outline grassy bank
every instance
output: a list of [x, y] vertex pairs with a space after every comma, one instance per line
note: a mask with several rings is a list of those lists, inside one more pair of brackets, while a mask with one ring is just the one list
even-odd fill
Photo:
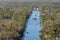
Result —
[[[20, 3], [22, 4], [18, 3], [10, 3], [12, 4], [8, 3], [10, 4], [0, 4], [0, 40], [21, 40], [22, 35], [25, 29], [25, 26], [26, 20], [28, 16], [31, 11], [31, 6], [25, 3]], [[30, 9], [29, 10], [29, 8], [30, 8]]]
[[59, 37], [60, 39], [60, 3], [50, 3], [46, 4], [47, 3], [41, 5], [41, 13], [42, 23], [42, 27], [43, 27], [41, 31], [41, 36], [42, 40], [58, 40], [59, 39], [60, 40]]

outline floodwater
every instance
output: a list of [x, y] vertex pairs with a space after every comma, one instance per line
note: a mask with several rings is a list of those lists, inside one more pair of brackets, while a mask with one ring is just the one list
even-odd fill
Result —
[[32, 13], [26, 24], [26, 30], [25, 31], [23, 40], [40, 40], [42, 39], [38, 36], [40, 35], [39, 31], [42, 29], [41, 24], [40, 15], [40, 11], [36, 10], [32, 10]]

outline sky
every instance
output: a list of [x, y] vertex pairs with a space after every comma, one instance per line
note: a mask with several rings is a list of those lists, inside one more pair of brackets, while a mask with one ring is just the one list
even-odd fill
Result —
[[34, 1], [45, 2], [60, 2], [60, 0], [0, 0], [0, 2], [8, 1], [15, 2], [29, 2], [33, 1], [34, 3]]

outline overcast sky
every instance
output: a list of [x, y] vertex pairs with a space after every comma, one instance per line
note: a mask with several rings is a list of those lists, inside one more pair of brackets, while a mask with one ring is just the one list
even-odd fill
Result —
[[60, 2], [60, 0], [0, 0], [0, 2], [3, 1], [10, 1], [21, 2], [26, 2], [35, 1], [46, 2]]

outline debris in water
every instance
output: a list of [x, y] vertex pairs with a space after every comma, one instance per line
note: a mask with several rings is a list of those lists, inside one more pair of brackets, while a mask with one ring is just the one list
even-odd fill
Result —
[[32, 18], [35, 20], [36, 20], [36, 18]]
[[28, 32], [27, 33], [28, 35]]
[[37, 16], [36, 14], [35, 16]]

